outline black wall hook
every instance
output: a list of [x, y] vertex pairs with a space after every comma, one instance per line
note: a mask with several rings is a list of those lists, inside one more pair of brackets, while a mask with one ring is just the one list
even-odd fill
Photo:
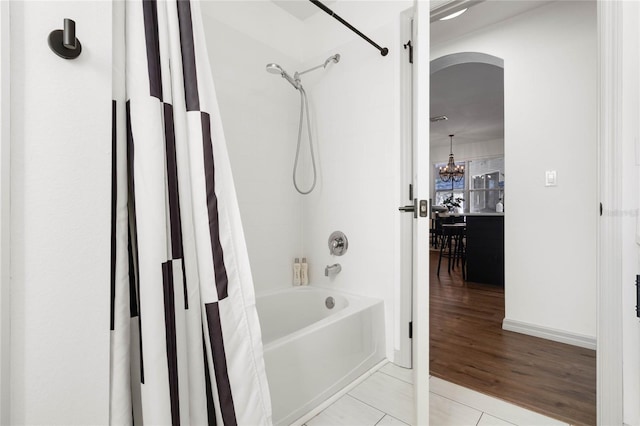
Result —
[[64, 18], [64, 30], [55, 30], [50, 33], [48, 39], [48, 43], [53, 52], [65, 59], [74, 59], [78, 57], [83, 49], [80, 41], [76, 38], [75, 23], [72, 19]]

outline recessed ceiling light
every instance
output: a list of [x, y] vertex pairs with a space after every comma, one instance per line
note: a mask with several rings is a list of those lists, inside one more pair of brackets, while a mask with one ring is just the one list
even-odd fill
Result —
[[461, 15], [468, 10], [467, 9], [467, 8], [461, 10], [451, 14], [439, 19], [439, 20], [443, 21], [444, 20], [449, 20], [457, 17]]

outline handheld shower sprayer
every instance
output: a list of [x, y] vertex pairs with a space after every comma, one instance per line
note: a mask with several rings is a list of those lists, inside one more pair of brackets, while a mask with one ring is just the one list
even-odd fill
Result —
[[[317, 174], [315, 158], [313, 146], [312, 136], [307, 96], [300, 79], [301, 75], [319, 68], [326, 68], [329, 63], [338, 63], [340, 59], [340, 55], [336, 54], [324, 60], [324, 63], [304, 71], [295, 73], [293, 78], [279, 65], [275, 63], [270, 63], [266, 65], [266, 71], [273, 74], [280, 74], [282, 78], [286, 79], [292, 86], [300, 92], [301, 102], [299, 127], [298, 128], [298, 138], [293, 170], [293, 183], [296, 190], [303, 195], [309, 194], [315, 188], [317, 179]], [[303, 119], [306, 111], [307, 130], [309, 141], [309, 148], [313, 172], [313, 181], [310, 188], [306, 191], [299, 188], [297, 180], [297, 173], [302, 135]]]
[[298, 82], [291, 77], [284, 69], [277, 64], [273, 63], [269, 63], [266, 67], [266, 71], [273, 74], [280, 74], [282, 78], [284, 78], [297, 89], [299, 89], [299, 82]]

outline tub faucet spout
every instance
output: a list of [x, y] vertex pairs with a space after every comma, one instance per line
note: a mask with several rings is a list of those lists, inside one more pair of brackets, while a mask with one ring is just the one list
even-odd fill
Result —
[[332, 264], [334, 265], [329, 265], [325, 267], [325, 276], [335, 275], [341, 272], [341, 265], [339, 264]]

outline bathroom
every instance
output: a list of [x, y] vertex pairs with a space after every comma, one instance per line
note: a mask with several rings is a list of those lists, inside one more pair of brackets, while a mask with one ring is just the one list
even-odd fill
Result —
[[[307, 258], [310, 287], [320, 286], [383, 301], [384, 309], [378, 316], [375, 359], [368, 367], [395, 358], [401, 336], [406, 339], [408, 324], [400, 325], [397, 279], [400, 270], [399, 205], [405, 204], [399, 171], [401, 167], [401, 59], [408, 57], [401, 34], [401, 14], [414, 6], [411, 1], [364, 4], [346, 2], [339, 10], [354, 26], [391, 52], [386, 56], [320, 10], [301, 20], [271, 1], [201, 2], [207, 46], [257, 295], [292, 288], [294, 258]], [[28, 2], [3, 5], [3, 29], [6, 34], [11, 13], [11, 45], [24, 47], [10, 50], [11, 66], [2, 76], [11, 75], [11, 183], [12, 279], [26, 284], [12, 289], [11, 416], [17, 423], [69, 423], [62, 401], [38, 390], [61, 382], [60, 394], [74, 401], [76, 423], [95, 423], [96, 413], [106, 413], [104, 402], [109, 393], [109, 336], [94, 330], [109, 329], [109, 286], [83, 286], [81, 277], [111, 275], [101, 242], [109, 240], [111, 177], [110, 142], [99, 135], [111, 135], [111, 104], [116, 88], [110, 66], [117, 36], [112, 27], [116, 12], [109, 2], [92, 2], [89, 8], [82, 2]], [[317, 167], [317, 185], [310, 195], [297, 194], [292, 181], [301, 97], [285, 80], [266, 71], [266, 64], [277, 63], [291, 74], [317, 66], [336, 53], [341, 59], [300, 77], [308, 96]], [[63, 18], [75, 19], [83, 51], [79, 59], [66, 61], [53, 54], [45, 41], [52, 30], [62, 27]], [[331, 256], [327, 241], [334, 230], [344, 232], [349, 246], [343, 256]], [[311, 182], [308, 145], [301, 144], [299, 185], [306, 188]], [[70, 277], [64, 266], [60, 243], [79, 266]], [[326, 265], [341, 264], [341, 272], [325, 276]], [[96, 377], [89, 393], [84, 377]], [[35, 213], [46, 205], [46, 218]], [[75, 326], [81, 317], [82, 328], [64, 332]], [[70, 348], [82, 348], [82, 358]], [[61, 119], [56, 112], [70, 112]], [[71, 303], [76, 309], [61, 309]], [[41, 343], [51, 349], [40, 351]]]
[[[384, 301], [385, 358], [397, 360], [406, 331], [398, 281], [403, 269], [398, 207], [406, 204], [406, 188], [400, 171], [403, 167], [403, 60], [406, 56], [403, 15], [415, 2], [326, 2], [373, 40], [391, 50], [386, 57], [321, 11], [300, 20], [270, 1], [209, 2], [202, 5], [211, 66], [235, 181], [256, 293], [266, 293], [292, 287], [293, 260], [304, 257], [308, 260], [309, 283]], [[0, 415], [3, 423], [30, 424], [104, 424], [109, 417], [109, 316], [111, 153], [111, 102], [113, 98], [112, 47], [114, 13], [111, 2], [0, 2], [2, 125], [11, 117], [11, 130], [4, 124], [0, 168], [3, 199], [0, 234], [2, 238], [2, 342], [0, 354]], [[275, 62], [290, 73], [314, 67], [337, 53], [341, 59], [301, 77], [309, 98], [318, 169], [318, 183], [311, 195], [296, 194], [291, 177], [294, 162], [300, 105], [299, 94], [283, 79], [266, 71], [266, 65]], [[50, 31], [60, 27], [64, 18], [74, 18], [85, 52], [77, 62], [61, 60], [51, 52], [46, 41]], [[333, 231], [343, 231], [348, 238], [349, 250], [341, 257], [329, 255], [328, 238]], [[300, 168], [308, 172], [311, 164], [303, 145]], [[340, 273], [325, 277], [325, 267], [339, 262]], [[311, 184], [309, 175], [300, 177], [303, 187]], [[425, 47], [415, 57], [429, 58]], [[7, 251], [8, 228], [11, 235], [11, 251]], [[10, 265], [12, 286], [6, 285]], [[426, 352], [424, 339], [417, 351]], [[426, 402], [426, 396], [418, 391], [418, 399]], [[9, 44], [9, 11], [12, 30]], [[416, 288], [419, 298], [426, 290]]]

